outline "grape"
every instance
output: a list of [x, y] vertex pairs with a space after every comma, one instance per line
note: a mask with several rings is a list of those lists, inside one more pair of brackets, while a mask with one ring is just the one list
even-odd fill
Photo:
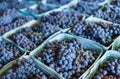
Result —
[[[31, 51], [38, 47], [41, 44], [50, 36], [61, 29], [70, 28], [70, 32], [69, 30], [68, 33], [95, 41], [106, 46], [109, 46], [114, 40], [114, 39], [120, 35], [120, 25], [114, 25], [114, 22], [115, 23], [120, 24], [120, 1], [118, 0], [114, 0], [110, 2], [111, 3], [106, 5], [102, 6], [97, 5], [105, 0], [79, 0], [79, 2], [75, 5], [65, 10], [49, 13], [51, 14], [41, 16], [38, 20], [39, 24], [33, 25], [35, 26], [29, 27], [29, 26], [19, 30], [16, 34], [11, 35], [9, 39], [13, 41], [19, 46], [25, 49], [26, 50]], [[75, 39], [70, 39], [72, 40], [67, 40], [59, 42], [57, 41], [52, 42], [47, 44], [40, 55], [38, 55], [37, 59], [42, 62], [49, 66], [49, 67], [53, 69], [66, 79], [71, 79], [78, 78], [90, 67], [97, 57], [99, 55], [94, 51], [88, 50], [81, 44], [79, 40]], [[36, 9], [32, 9], [28, 6], [35, 3], [30, 3], [29, 1], [7, 0], [0, 0], [0, 36], [1, 36], [7, 32], [20, 26], [33, 19], [33, 17], [29, 16], [21, 16], [18, 11], [21, 9], [26, 8], [28, 12], [29, 12], [34, 15], [35, 14], [39, 14], [44, 13], [57, 8], [64, 5], [68, 4], [68, 3], [73, 0], [47, 0], [48, 5], [49, 4], [54, 5], [57, 7], [52, 7], [48, 6], [40, 1], [32, 1], [38, 4], [38, 6]], [[38, 69], [35, 66], [35, 65], [31, 59], [28, 59], [30, 60], [23, 58], [25, 59], [20, 60], [19, 59], [13, 67], [13, 68], [9, 69], [9, 71], [3, 74], [0, 78], [1, 79], [47, 79], [48, 77], [53, 79], [53, 78], [46, 75]], [[100, 66], [100, 68], [93, 78], [96, 79], [119, 79], [120, 75], [120, 60], [118, 59], [113, 59], [115, 60], [106, 61], [108, 62], [104, 65]], [[16, 59], [22, 55], [20, 51], [15, 45], [6, 43], [7, 42], [4, 41], [0, 42], [0, 68], [1, 68], [5, 65], [11, 61]], [[85, 17], [91, 16], [90, 15], [112, 22], [113, 24], [110, 25], [106, 23], [102, 24], [103, 23], [87, 22], [86, 23]]]
[[82, 16], [75, 14], [77, 13], [72, 13], [65, 11], [60, 11], [58, 12], [53, 12], [46, 16], [42, 16], [39, 20], [40, 22], [45, 23], [49, 23], [59, 28], [63, 28], [61, 29], [72, 27], [77, 23], [80, 21], [81, 21], [82, 17]]
[[18, 9], [22, 9], [26, 7], [29, 7], [31, 5], [23, 2], [19, 2], [18, 0], [4, 0], [0, 2], [0, 12], [5, 11], [8, 9], [12, 9], [13, 8]]
[[120, 24], [120, 18], [119, 20], [120, 16], [120, 9], [119, 9], [115, 6], [109, 5], [104, 6], [102, 9], [101, 9], [96, 12], [95, 12], [94, 16], [100, 18], [102, 18], [103, 19], [111, 22]]
[[63, 5], [67, 4], [71, 1], [73, 0], [47, 0], [47, 3], [58, 5]]
[[16, 0], [4, 0], [6, 1], [1, 1], [0, 4], [0, 36], [9, 31], [16, 28], [29, 21], [33, 19], [32, 17], [28, 16], [24, 17], [20, 16], [19, 11], [18, 13], [19, 9], [21, 9], [26, 7], [30, 4], [25, 4], [24, 2], [20, 2]]
[[84, 14], [85, 15], [90, 15], [97, 11], [100, 7], [98, 4], [98, 2], [93, 2], [95, 3], [91, 2], [83, 1], [80, 0], [77, 4], [72, 7], [71, 8], [79, 12], [80, 13]]
[[35, 14], [39, 14], [44, 13], [51, 10], [56, 9], [53, 7], [47, 6], [47, 5], [40, 2], [37, 2], [38, 6], [36, 9], [27, 8], [26, 12], [27, 11], [30, 13]]
[[36, 45], [25, 36], [24, 35], [20, 33], [21, 34], [17, 34], [10, 37], [12, 39], [13, 39], [14, 42], [18, 45], [27, 50], [31, 50], [30, 51], [34, 49], [35, 47], [36, 49]]
[[98, 2], [99, 3], [105, 1], [103, 0], [84, 0], [82, 1], [93, 2]]
[[106, 62], [108, 63], [103, 64], [105, 65], [100, 66], [99, 70], [97, 72], [94, 77], [96, 79], [110, 79], [108, 78], [113, 79], [119, 79], [120, 75], [120, 60], [118, 59], [114, 59], [112, 60]]
[[46, 47], [43, 49], [42, 53], [38, 56], [38, 60], [44, 63], [53, 69], [65, 78], [67, 79], [78, 78], [85, 72], [85, 69], [86, 71], [89, 66], [90, 68], [90, 66], [95, 60], [95, 58], [99, 55], [94, 51], [85, 50], [85, 47], [82, 46], [80, 42], [76, 39], [71, 39], [73, 40], [67, 40], [60, 42], [56, 41], [52, 43], [48, 43]]
[[60, 29], [58, 29], [50, 24], [48, 23], [42, 23], [39, 25], [34, 25], [36, 26], [29, 28], [31, 27], [27, 27], [22, 29], [15, 34], [13, 35], [11, 35], [10, 39], [12, 39], [15, 43], [23, 48], [27, 49], [25, 50], [30, 50], [30, 51], [34, 49], [42, 43], [43, 41], [54, 33], [58, 31]]
[[21, 56], [22, 55], [22, 51], [21, 53], [20, 51], [14, 44], [8, 43], [4, 40], [2, 41], [0, 41], [0, 68], [1, 68], [6, 64], [11, 61]]
[[120, 27], [119, 25], [115, 26], [117, 25], [109, 25], [109, 26], [106, 24], [105, 23], [106, 28], [103, 28], [103, 26], [95, 23], [96, 22], [88, 22], [82, 21], [78, 23], [73, 27], [71, 32], [76, 35], [79, 36], [93, 40], [98, 42], [104, 45], [106, 45], [106, 46], [111, 44], [114, 38], [115, 39], [118, 35], [119, 37], [120, 31], [119, 33]]
[[0, 21], [1, 19], [0, 24], [0, 35], [2, 35], [7, 32], [18, 27], [27, 22], [33, 19], [32, 17], [24, 17], [20, 16], [17, 10], [15, 9], [8, 9], [6, 12], [5, 10], [2, 16], [0, 16]]
[[[17, 60], [16, 64], [14, 64], [12, 68], [8, 70], [8, 72], [7, 73], [2, 75], [0, 78], [3, 79], [47, 79], [51, 78], [54, 79], [50, 76], [48, 76], [41, 71], [42, 70], [37, 69], [37, 68], [35, 64], [32, 59], [23, 58], [22, 60]], [[50, 78], [47, 78], [48, 77]]]
[[[19, 17], [15, 19], [10, 23], [3, 25], [0, 26], [0, 35], [2, 35], [9, 31], [21, 26], [22, 25], [27, 22], [33, 19], [30, 17], [31, 18], [27, 17]], [[8, 22], [9, 22], [9, 21], [8, 20]]]
[[0, 25], [4, 25], [12, 22], [14, 19], [19, 17], [20, 16], [16, 10], [17, 9], [8, 9], [6, 12], [5, 10], [3, 14], [0, 18], [1, 22], [0, 21]]
[[98, 24], [94, 22], [87, 22], [84, 20], [82, 20], [82, 16], [80, 16], [75, 13], [74, 14], [69, 12], [63, 11], [59, 11], [61, 12], [56, 12], [50, 13], [50, 14], [46, 16], [43, 16], [38, 20], [43, 23], [48, 23], [53, 25], [59, 28], [71, 28], [71, 33], [75, 34], [75, 35], [90, 39], [98, 42], [102, 44], [107, 46], [111, 44], [116, 37], [119, 36], [120, 32], [119, 34], [120, 27], [118, 24], [117, 26], [113, 24], [109, 25], [107, 23], [105, 24], [106, 28], [103, 27], [103, 25]]

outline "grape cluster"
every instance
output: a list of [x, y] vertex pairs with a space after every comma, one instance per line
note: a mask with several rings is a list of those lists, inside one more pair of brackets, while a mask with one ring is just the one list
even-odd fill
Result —
[[27, 7], [29, 7], [31, 5], [24, 2], [21, 2], [17, 0], [3, 0], [1, 1], [0, 2], [0, 12], [5, 11], [9, 9], [16, 8], [17, 9], [21, 9]]
[[[42, 71], [38, 69], [32, 59], [23, 58], [22, 60], [17, 60], [16, 64], [14, 64], [12, 68], [8, 70], [8, 72], [7, 73], [2, 75], [0, 78], [1, 79], [47, 79], [51, 78], [49, 76], [45, 75]], [[47, 78], [48, 76], [49, 78]]]
[[[7, 3], [10, 3], [9, 5], [10, 5], [10, 8], [22, 9], [31, 6], [32, 4], [31, 3], [28, 3], [23, 1], [19, 1], [19, 0], [11, 0], [11, 1], [10, 0], [7, 0]], [[12, 2], [11, 2], [12, 1]]]
[[39, 20], [40, 22], [45, 23], [49, 23], [59, 28], [63, 28], [64, 29], [65, 28], [72, 27], [77, 23], [80, 21], [82, 21], [80, 20], [84, 17], [79, 15], [78, 14], [65, 11], [60, 11], [58, 12], [53, 12], [46, 16], [42, 16]]
[[85, 38], [91, 39], [101, 43], [102, 44], [106, 45], [106, 46], [110, 44], [113, 40], [115, 38], [120, 34], [119, 29], [120, 31], [120, 27], [119, 25], [117, 26], [113, 24], [114, 25], [108, 25], [106, 22], [105, 27], [107, 28], [102, 28], [105, 26], [98, 24], [97, 24], [94, 22], [87, 22], [83, 20], [82, 21], [82, 16], [80, 17], [79, 15], [64, 11], [59, 11], [61, 12], [54, 12], [46, 16], [44, 16], [39, 19], [41, 21], [39, 22], [45, 23], [46, 23], [46, 22], [51, 24], [60, 28], [66, 28], [70, 27], [72, 31], [71, 32], [76, 35], [81, 36]]
[[90, 15], [97, 11], [100, 7], [96, 1], [96, 3], [94, 2], [95, 3], [91, 2], [83, 1], [80, 0], [77, 4], [72, 7], [70, 7], [80, 13], [84, 14], [85, 15]]
[[118, 36], [119, 36], [120, 32], [120, 26], [118, 25], [119, 26], [113, 25], [109, 25], [108, 27], [107, 23], [105, 26], [107, 27], [105, 28], [101, 25], [94, 22], [88, 22], [82, 21], [78, 23], [73, 27], [71, 32], [76, 35], [79, 36], [93, 40], [94, 40], [100, 43], [105, 45], [109, 45], [113, 40], [114, 39]]
[[[23, 17], [19, 15], [18, 9], [22, 8], [22, 6], [27, 6], [27, 4], [25, 5], [23, 5], [23, 3], [16, 0], [10, 0], [12, 1], [6, 0], [5, 1], [1, 1], [0, 4], [0, 36], [9, 31], [20, 26], [26, 22], [27, 22], [33, 19], [32, 17], [26, 16], [28, 17]], [[5, 10], [1, 10], [3, 9], [5, 9]], [[1, 8], [2, 6], [2, 9]]]
[[120, 77], [120, 59], [115, 59], [113, 60], [107, 61], [107, 63], [106, 63], [102, 66], [100, 66], [99, 70], [97, 72], [94, 77], [94, 79], [119, 79]]
[[11, 61], [21, 56], [22, 54], [18, 48], [14, 45], [10, 43], [8, 43], [4, 40], [2, 41], [0, 41], [0, 68], [1, 68], [6, 64]]
[[47, 3], [58, 5], [64, 5], [70, 2], [71, 1], [73, 0], [47, 0]]
[[[70, 28], [69, 32], [68, 33], [89, 39], [93, 40], [102, 44], [106, 46], [108, 46], [112, 43], [114, 39], [120, 35], [120, 25], [116, 24], [120, 24], [120, 0], [111, 0], [111, 2], [110, 3], [103, 6], [97, 5], [100, 3], [106, 1], [104, 0], [78, 0], [79, 2], [75, 5], [64, 10], [56, 12], [53, 12], [49, 14], [41, 16], [38, 20], [39, 24], [30, 27], [30, 26], [21, 29], [14, 34], [9, 37], [12, 41], [13, 41], [19, 46], [25, 49], [26, 50], [31, 51], [35, 49], [50, 36], [61, 29]], [[56, 71], [57, 72], [66, 79], [78, 79], [93, 63], [98, 56], [97, 52], [91, 50], [87, 50], [86, 47], [81, 44], [80, 40], [76, 39], [70, 39], [68, 40], [60, 41], [56, 41], [47, 44], [38, 56], [37, 59]], [[21, 0], [23, 1], [17, 0], [0, 0], [0, 36], [1, 36], [7, 32], [20, 26], [33, 19], [33, 17], [29, 16], [21, 16], [18, 11], [21, 9], [26, 8], [29, 13], [31, 13], [31, 15], [44, 13], [69, 3], [69, 2], [73, 0], [46, 0], [47, 5], [41, 1], [45, 1], [43, 0], [37, 0], [33, 1]], [[40, 70], [38, 69], [32, 59], [28, 57], [29, 58], [23, 58], [16, 61], [12, 68], [11, 68], [0, 76], [0, 79], [53, 79], [52, 77], [45, 74]], [[99, 69], [93, 78], [96, 79], [119, 79], [120, 77], [120, 59], [112, 59], [114, 60], [107, 61], [104, 65], [100, 65]], [[0, 41], [0, 69], [4, 66], [11, 61], [16, 59], [23, 55], [23, 54], [16, 45], [9, 43], [5, 41]], [[102, 24], [103, 23], [87, 22], [85, 19], [91, 15], [109, 21], [113, 23], [112, 25], [106, 23]], [[35, 9], [31, 9], [30, 6], [34, 4], [38, 4], [38, 7]], [[120, 51], [120, 49], [117, 50]]]
[[54, 33], [58, 31], [59, 30], [50, 24], [48, 23], [44, 24], [46, 23], [42, 23], [39, 25], [33, 26], [32, 28], [28, 27], [25, 28], [20, 30], [19, 32], [11, 36], [10, 39], [12, 39], [15, 43], [23, 48], [27, 49], [25, 50], [30, 50], [30, 51], [34, 49], [39, 45], [47, 38]]
[[10, 23], [16, 18], [20, 17], [19, 16], [18, 11], [17, 13], [16, 9], [10, 9], [6, 11], [4, 11], [2, 16], [0, 16], [0, 26], [3, 25]]
[[32, 28], [35, 33], [32, 35], [31, 34], [31, 39], [36, 45], [40, 45], [40, 43], [41, 43], [47, 38], [56, 32], [59, 31], [59, 28], [57, 28], [54, 26], [48, 23], [41, 23], [41, 24]]
[[107, 5], [105, 6], [101, 9], [96, 12], [95, 12], [94, 16], [100, 18], [102, 18], [103, 19], [111, 22], [120, 24], [120, 9], [118, 8], [116, 8], [116, 6], [111, 5]]
[[79, 16], [79, 15], [68, 12], [62, 11], [59, 12], [54, 12], [46, 16], [44, 16], [39, 19], [41, 21], [39, 22], [45, 23], [46, 23], [46, 22], [51, 24], [60, 28], [66, 28], [70, 27], [72, 31], [73, 34], [84, 37], [85, 38], [91, 39], [101, 43], [102, 44], [106, 45], [106, 46], [110, 44], [113, 40], [115, 38], [120, 34], [119, 29], [120, 31], [120, 27], [119, 25], [117, 26], [113, 25], [115, 24], [111, 25], [105, 24], [106, 28], [101, 28], [105, 26], [98, 24], [97, 24], [94, 22], [85, 22], [85, 21], [81, 19], [83, 18]]
[[85, 69], [86, 71], [89, 66], [90, 68], [90, 65], [94, 62], [95, 58], [99, 55], [94, 51], [85, 50], [85, 47], [82, 46], [80, 42], [81, 41], [76, 40], [78, 39], [73, 39], [71, 40], [67, 40], [60, 42], [56, 41], [52, 43], [47, 44], [47, 46], [43, 49], [42, 53], [38, 56], [38, 60], [44, 63], [53, 69], [61, 75], [66, 79], [79, 78], [82, 73], [85, 72]]
[[99, 2], [104, 2], [106, 0], [84, 0], [82, 1], [92, 2], [96, 2], [101, 3]]
[[51, 5], [51, 7], [46, 5], [46, 4], [41, 3], [43, 2], [38, 2], [38, 7], [35, 9], [27, 8], [27, 11], [30, 13], [35, 14], [39, 14], [44, 13], [48, 11], [56, 8], [57, 7], [52, 7]]
[[[3, 25], [0, 26], [0, 36], [11, 30], [14, 29], [33, 19], [31, 17], [19, 17], [13, 20], [12, 22], [8, 21], [8, 19], [11, 19], [11, 17], [9, 17], [6, 19], [6, 16], [5, 16], [5, 20], [2, 18], [3, 20], [1, 20], [1, 23], [3, 21], [3, 22], [10, 22], [10, 23]], [[8, 15], [9, 16], [9, 15]], [[3, 20], [4, 20], [4, 21]], [[3, 24], [3, 23], [2, 24]]]
[[20, 33], [18, 34], [16, 34], [10, 37], [17, 45], [22, 47], [23, 48], [27, 50], [31, 50], [30, 51], [34, 49], [35, 47], [36, 49], [36, 45], [31, 41], [24, 35]]

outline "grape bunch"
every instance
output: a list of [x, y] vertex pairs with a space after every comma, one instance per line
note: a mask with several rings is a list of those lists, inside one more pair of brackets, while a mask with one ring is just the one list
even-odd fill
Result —
[[7, 32], [18, 27], [27, 22], [33, 19], [33, 18], [28, 16], [24, 17], [20, 16], [18, 12], [15, 8], [11, 9], [7, 9], [9, 10], [3, 12], [3, 13], [0, 17], [0, 35], [2, 35]]
[[25, 49], [26, 50], [30, 50], [30, 51], [34, 49], [35, 47], [36, 49], [36, 45], [31, 41], [24, 35], [20, 33], [18, 34], [16, 34], [10, 37], [17, 45]]
[[[32, 14], [39, 14], [47, 12], [47, 11], [55, 9], [57, 7], [47, 6], [48, 5], [41, 3], [43, 2], [39, 2], [37, 3], [38, 5], [36, 9], [32, 9], [28, 7], [26, 11], [27, 11]], [[57, 6], [57, 5], [56, 4], [56, 6]]]
[[[32, 3], [27, 3], [28, 2], [20, 1], [20, 0], [12, 0], [10, 1], [10, 0], [7, 0], [7, 3], [10, 3], [9, 5], [10, 5], [10, 8], [22, 9], [28, 7], [32, 5]], [[12, 2], [11, 2], [12, 1]]]
[[94, 79], [119, 79], [120, 77], [120, 59], [114, 59], [112, 60], [106, 62], [108, 63], [106, 63], [102, 66], [100, 66], [99, 70], [97, 72], [94, 77]]
[[101, 3], [99, 2], [104, 2], [106, 0], [84, 0], [82, 1], [91, 2], [96, 2]]
[[18, 45], [25, 49], [30, 51], [34, 49], [42, 43], [43, 41], [54, 33], [58, 31], [60, 29], [55, 28], [55, 27], [48, 23], [44, 24], [46, 23], [41, 23], [40, 25], [36, 25], [32, 27], [33, 28], [27, 27], [22, 29], [17, 33], [11, 36], [10, 39], [11, 39]]
[[120, 9], [119, 8], [115, 8], [117, 7], [113, 5], [108, 5], [104, 6], [101, 10], [100, 8], [97, 12], [95, 12], [94, 16], [100, 18], [102, 18], [103, 19], [111, 22], [120, 24]]
[[10, 9], [6, 11], [4, 11], [2, 16], [0, 16], [0, 21], [1, 19], [0, 23], [0, 26], [3, 25], [10, 23], [15, 19], [19, 17], [20, 16], [17, 11], [17, 10], [13, 8], [14, 9]]
[[[2, 20], [1, 20], [1, 24], [8, 23], [4, 25], [0, 25], [0, 36], [1, 36], [7, 32], [21, 26], [20, 26], [33, 19], [32, 17], [17, 17], [18, 18], [12, 19], [11, 17], [9, 17], [9, 15], [8, 16], [4, 16], [4, 18], [2, 18]], [[11, 22], [9, 21], [9, 19], [12, 20]], [[8, 18], [7, 18], [8, 17]], [[5, 19], [4, 18], [5, 18]], [[10, 22], [10, 23], [9, 23]]]
[[38, 60], [44, 63], [53, 69], [61, 75], [66, 79], [68, 79], [79, 78], [88, 67], [90, 67], [90, 66], [95, 60], [98, 55], [95, 51], [85, 50], [85, 47], [82, 46], [80, 42], [81, 41], [79, 41], [76, 39], [72, 39], [70, 40], [66, 40], [61, 42], [55, 41], [52, 43], [48, 43], [46, 47], [43, 49], [42, 53], [38, 56]]
[[40, 22], [45, 23], [49, 23], [53, 25], [58, 27], [59, 28], [71, 28], [71, 32], [74, 34], [78, 36], [82, 36], [82, 37], [97, 41], [98, 42], [102, 44], [107, 46], [108, 45], [113, 41], [113, 39], [117, 37], [118, 35], [119, 37], [120, 31], [119, 33], [120, 27], [119, 25], [113, 25], [115, 24], [108, 25], [106, 22], [105, 27], [107, 28], [104, 28], [104, 26], [100, 24], [98, 24], [94, 22], [87, 22], [84, 20], [82, 20], [82, 16], [79, 16], [79, 15], [64, 11], [59, 11], [61, 12], [54, 12], [46, 16], [41, 17], [39, 20]]
[[32, 59], [23, 58], [22, 60], [17, 60], [17, 61], [13, 66], [13, 67], [9, 69], [6, 73], [1, 76], [0, 79], [49, 79], [50, 77], [45, 74], [40, 70], [38, 69]]
[[40, 22], [45, 23], [49, 23], [59, 28], [65, 29], [63, 28], [69, 28], [70, 27], [71, 28], [72, 27], [77, 23], [82, 20], [83, 16], [78, 15], [78, 14], [65, 11], [61, 11], [57, 12], [53, 12], [46, 16], [42, 16], [39, 20]]
[[[9, 31], [19, 27], [27, 22], [31, 20], [36, 19], [37, 15], [36, 14], [41, 14], [44, 16], [38, 15], [41, 17], [37, 20], [38, 22], [39, 23], [32, 26], [28, 26], [21, 29], [15, 33], [10, 35], [9, 39], [15, 43], [16, 44], [6, 42], [5, 40], [1, 41], [0, 42], [0, 69], [4, 68], [10, 62], [14, 60], [16, 60], [16, 61], [12, 66], [12, 67], [3, 73], [1, 71], [3, 70], [0, 70], [0, 79], [55, 79], [52, 77], [47, 75], [40, 70], [36, 66], [35, 62], [28, 56], [21, 57], [24, 53], [17, 47], [19, 46], [25, 50], [32, 52], [32, 50], [34, 50], [40, 45], [48, 38], [55, 33], [63, 29], [70, 28], [70, 30], [66, 33], [73, 35], [79, 36], [85, 38], [95, 41], [107, 47], [114, 43], [112, 43], [120, 34], [120, 0], [76, 0], [79, 2], [73, 6], [70, 5], [70, 6], [61, 11], [54, 11], [54, 9], [61, 7], [67, 4], [73, 0], [36, 0], [32, 1], [26, 0], [0, 0], [0, 36], [4, 35], [7, 32], [11, 33]], [[57, 41], [47, 43], [43, 49], [39, 52], [40, 54], [36, 56], [37, 59], [54, 70], [66, 79], [77, 79], [92, 65], [99, 55], [95, 50], [89, 50], [84, 46], [82, 44], [80, 40], [75, 38], [71, 39], [69, 39], [62, 41]], [[105, 64], [101, 65], [97, 72], [93, 78], [94, 79], [120, 79], [120, 59], [114, 59], [106, 62]], [[113, 24], [107, 24], [107, 22], [103, 22], [98, 23], [86, 20], [87, 17], [92, 16], [111, 22]], [[18, 13], [22, 10], [25, 9], [29, 16], [23, 16]], [[104, 6], [98, 4], [103, 2], [110, 1], [110, 3], [104, 5]], [[31, 7], [34, 3], [39, 5], [34, 9], [33, 10], [33, 6]], [[100, 47], [103, 48], [103, 53], [108, 50], [107, 49], [106, 47], [104, 51], [104, 47]], [[120, 52], [120, 48], [116, 51]], [[44, 13], [48, 12], [48, 14], [43, 15], [45, 14]], [[17, 58], [22, 57], [19, 59]], [[59, 10], [62, 8], [58, 9]]]
[[32, 28], [35, 33], [32, 35], [30, 36], [32, 36], [31, 39], [37, 46], [41, 44], [43, 41], [56, 32], [59, 31], [59, 28], [57, 28], [54, 26], [48, 23], [41, 23], [41, 24]]
[[[12, 0], [8, 1], [10, 0], [4, 0], [6, 1], [1, 1], [0, 4], [0, 36], [9, 31], [16, 28], [29, 21], [33, 19], [32, 17], [28, 16], [25, 17], [21, 16], [20, 15], [18, 11], [19, 11], [19, 8], [20, 10], [23, 6], [27, 6], [29, 4], [23, 5], [24, 2], [20, 2], [16, 0]], [[2, 10], [1, 8], [2, 6]]]
[[1, 0], [0, 3], [0, 12], [6, 11], [6, 10], [14, 8], [17, 9], [22, 9], [26, 7], [29, 7], [31, 5], [24, 2], [21, 2], [17, 0]]
[[82, 14], [84, 14], [86, 16], [91, 15], [99, 9], [100, 7], [98, 4], [98, 2], [94, 2], [93, 4], [93, 2], [89, 2], [80, 0], [77, 4], [72, 7], [71, 8]]
[[38, 14], [45, 13], [46, 12], [57, 8], [61, 6], [59, 5], [64, 5], [70, 2], [72, 0], [47, 0], [46, 3], [41, 2], [43, 1], [38, 1], [36, 0], [35, 3], [39, 5], [34, 9], [30, 8], [29, 6], [26, 11], [29, 12], [29, 13], [35, 15], [33, 14]]
[[93, 40], [98, 42], [104, 45], [106, 45], [106, 46], [111, 44], [114, 38], [115, 39], [118, 35], [119, 37], [120, 31], [120, 25], [113, 25], [115, 24], [111, 25], [108, 26], [108, 24], [104, 25], [106, 26], [104, 27], [101, 25], [94, 22], [90, 22], [82, 21], [78, 23], [72, 28], [71, 32], [76, 35], [79, 36]]
[[1, 68], [6, 64], [11, 61], [21, 56], [22, 55], [22, 51], [21, 53], [20, 51], [14, 44], [8, 43], [4, 40], [2, 41], [0, 41], [0, 68]]
[[[120, 77], [120, 59], [114, 58], [116, 59], [111, 59], [108, 61], [107, 61], [102, 65], [100, 65], [100, 67], [96, 73], [93, 78], [96, 79], [119, 79]], [[120, 52], [120, 48], [118, 48], [117, 51]]]
[[56, 5], [60, 5], [59, 6], [67, 4], [71, 1], [73, 0], [47, 0], [47, 3]]

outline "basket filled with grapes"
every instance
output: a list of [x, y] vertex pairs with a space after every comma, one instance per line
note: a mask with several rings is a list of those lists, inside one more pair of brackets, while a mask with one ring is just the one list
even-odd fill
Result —
[[120, 79], [120, 0], [0, 0], [0, 79]]

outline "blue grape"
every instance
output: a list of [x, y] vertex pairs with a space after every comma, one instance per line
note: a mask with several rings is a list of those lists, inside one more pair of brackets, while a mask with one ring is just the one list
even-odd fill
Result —
[[47, 4], [48, 3], [56, 5], [63, 5], [67, 4], [71, 1], [73, 0], [47, 0]]
[[21, 56], [22, 54], [22, 53], [14, 44], [10, 43], [8, 43], [4, 40], [2, 41], [0, 41], [0, 53], [1, 51], [0, 56], [0, 68], [1, 68], [8, 63], [13, 60]]
[[[67, 40], [59, 42], [57, 41], [51, 42], [53, 43], [48, 43], [46, 47], [43, 49], [42, 53], [38, 56], [38, 60], [44, 63], [49, 66], [49, 67], [53, 69], [57, 72], [61, 74], [63, 77], [68, 78], [79, 78], [79, 77], [87, 68], [88, 67], [94, 62], [96, 57], [94, 55], [98, 56], [97, 55], [95, 52], [89, 51], [87, 49], [87, 53], [89, 54], [85, 54], [84, 52], [80, 52], [80, 56], [78, 59], [78, 51], [81, 51], [79, 50], [84, 51], [84, 50], [86, 51], [79, 41], [76, 39], [70, 39], [72, 40]], [[91, 54], [92, 53], [94, 54]], [[51, 59], [52, 58], [54, 59]], [[51, 62], [48, 62], [49, 61]], [[81, 74], [78, 74], [79, 73]]]
[[77, 11], [78, 12], [79, 12], [87, 16], [92, 14], [97, 11], [100, 7], [100, 5], [99, 7], [97, 0], [95, 3], [95, 0], [93, 4], [93, 2], [89, 2], [82, 0], [80, 0], [77, 4], [72, 7], [71, 8]]
[[107, 78], [107, 79], [110, 78], [115, 79], [113, 78], [119, 79], [120, 73], [120, 60], [118, 59], [113, 59], [109, 61], [108, 61], [103, 65], [100, 66], [100, 67], [96, 73], [94, 77], [96, 79], [99, 77], [99, 79], [104, 78], [102, 79]]
[[[95, 17], [101, 18], [108, 21], [115, 23], [118, 23], [119, 25], [120, 21], [119, 16], [120, 18], [119, 14], [120, 16], [120, 9], [119, 9], [114, 5], [107, 5], [105, 6], [101, 9], [94, 13]], [[102, 13], [102, 14], [101, 15], [101, 13]]]
[[32, 59], [23, 58], [22, 60], [17, 60], [16, 64], [14, 64], [12, 68], [8, 70], [4, 75], [3, 73], [1, 77], [0, 78], [3, 79], [32, 79], [30, 78], [35, 79], [45, 79], [50, 78], [55, 79], [53, 78], [52, 77], [45, 74], [40, 70], [38, 69], [37, 68], [35, 64]]
[[[72, 33], [78, 36], [79, 36], [93, 40], [98, 42], [102, 44], [107, 46], [112, 43], [113, 40], [118, 36], [119, 36], [120, 32], [119, 33], [120, 27], [119, 25], [115, 26], [117, 25], [109, 25], [109, 27], [104, 28], [100, 25], [95, 23], [96, 22], [88, 22], [82, 21], [78, 23], [72, 28]], [[105, 26], [108, 26], [106, 23]]]

